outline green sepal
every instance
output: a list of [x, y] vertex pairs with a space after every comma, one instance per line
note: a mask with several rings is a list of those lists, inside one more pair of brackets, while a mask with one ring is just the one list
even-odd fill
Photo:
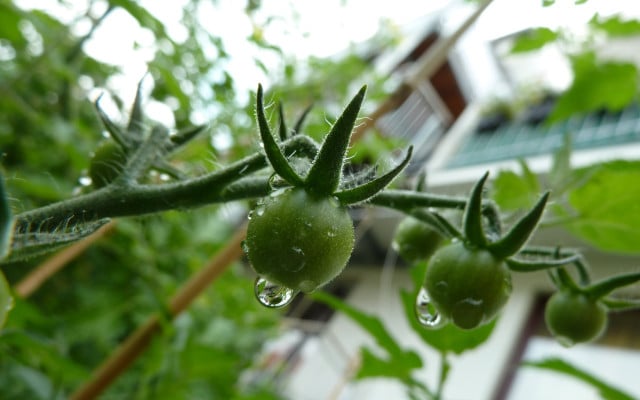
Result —
[[144, 115], [142, 103], [142, 87], [144, 78], [139, 81], [137, 87], [136, 94], [133, 105], [131, 110], [129, 119], [127, 127], [127, 132], [130, 137], [137, 141], [141, 141], [143, 138]]
[[281, 141], [285, 141], [289, 136], [289, 132], [288, 132], [284, 115], [283, 107], [281, 102], [279, 102], [278, 105], [279, 127], [279, 136]]
[[614, 276], [593, 284], [583, 289], [584, 293], [593, 299], [599, 299], [604, 297], [615, 290], [635, 283], [640, 281], [640, 272]]
[[13, 219], [4, 183], [4, 178], [0, 173], [0, 260], [4, 259], [9, 252], [12, 237], [13, 227]]
[[170, 140], [171, 144], [168, 149], [169, 152], [173, 151], [182, 146], [194, 138], [208, 128], [208, 124], [203, 124], [186, 128], [177, 132], [175, 135], [170, 136]]
[[631, 310], [640, 309], [640, 299], [626, 299], [608, 298], [604, 297], [606, 298], [601, 299], [602, 303], [606, 306], [609, 311], [626, 311]]
[[445, 218], [438, 213], [419, 208], [412, 210], [409, 214], [415, 218], [427, 224], [435, 230], [442, 236], [448, 238], [462, 238], [462, 233], [452, 224]]
[[295, 124], [293, 129], [292, 134], [295, 135], [300, 133], [303, 125], [308, 115], [311, 110], [313, 105], [308, 105], [303, 111], [297, 120]]
[[556, 279], [554, 281], [559, 290], [569, 290], [578, 293], [584, 293], [584, 290], [576, 284], [567, 271], [562, 266], [554, 270]]
[[511, 258], [506, 259], [505, 261], [507, 265], [512, 271], [521, 272], [531, 272], [560, 267], [575, 262], [580, 259], [580, 254], [575, 254], [567, 257], [556, 259], [532, 260], [526, 260]]
[[[385, 174], [373, 180], [353, 188], [347, 189], [334, 193], [334, 196], [344, 205], [353, 204], [367, 200], [380, 192], [387, 186], [402, 172], [409, 162], [412, 155], [413, 147], [410, 146], [404, 159], [400, 164]], [[307, 179], [307, 186], [309, 183]]]
[[263, 90], [261, 85], [258, 85], [256, 111], [260, 135], [264, 146], [265, 153], [269, 161], [275, 172], [292, 185], [300, 187], [305, 185], [304, 181], [295, 171], [289, 163], [276, 142], [272, 134], [264, 113], [263, 96]]
[[[342, 175], [342, 168], [350, 140], [352, 131], [366, 92], [366, 86], [363, 86], [347, 106], [330, 131], [325, 138], [321, 146], [319, 153], [313, 161], [305, 181], [305, 186], [308, 190], [320, 195], [331, 195], [338, 189]], [[348, 203], [353, 203], [371, 197], [373, 193], [362, 198], [359, 195], [359, 200], [353, 201], [349, 200]], [[344, 195], [348, 197], [351, 195]]]
[[549, 196], [549, 192], [545, 192], [531, 210], [525, 215], [499, 240], [488, 245], [487, 248], [496, 258], [504, 259], [518, 252], [527, 241], [534, 231], [543, 213]]
[[130, 139], [126, 136], [122, 130], [116, 125], [104, 111], [100, 105], [100, 101], [102, 98], [102, 94], [95, 100], [94, 105], [99, 117], [105, 128], [111, 137], [126, 151], [131, 147]]
[[463, 219], [463, 230], [466, 241], [475, 247], [482, 248], [486, 247], [487, 241], [482, 225], [482, 194], [484, 184], [488, 177], [489, 173], [487, 171], [473, 187], [465, 208]]

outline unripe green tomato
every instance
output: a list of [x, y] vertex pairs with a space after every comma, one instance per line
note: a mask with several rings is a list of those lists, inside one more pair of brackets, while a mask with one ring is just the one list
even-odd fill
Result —
[[473, 329], [491, 321], [502, 308], [507, 301], [512, 291], [511, 276], [509, 271], [503, 260], [497, 259], [488, 250], [469, 248], [462, 242], [453, 242], [438, 249], [431, 258], [427, 267], [424, 286], [428, 293], [431, 301], [442, 317], [449, 319], [453, 324], [463, 329]]
[[396, 230], [392, 244], [394, 248], [403, 259], [409, 263], [414, 263], [428, 259], [442, 241], [442, 236], [427, 224], [411, 216], [407, 216], [401, 220]]
[[546, 305], [545, 310], [545, 321], [549, 330], [558, 341], [565, 346], [571, 346], [577, 343], [587, 342], [597, 339], [606, 329], [608, 317], [606, 306], [601, 302], [590, 298], [584, 294], [567, 290], [560, 290], [551, 296]]
[[95, 152], [91, 160], [88, 173], [94, 187], [99, 188], [107, 185], [120, 175], [123, 170], [127, 160], [126, 153], [119, 144], [112, 140], [108, 140], [101, 143]]
[[276, 195], [269, 196], [252, 211], [244, 244], [245, 251], [251, 265], [257, 273], [273, 283], [304, 292], [310, 292], [332, 280], [344, 269], [350, 257], [354, 244], [354, 230], [352, 220], [347, 211], [337, 200], [331, 197], [314, 197], [301, 188], [290, 188]]

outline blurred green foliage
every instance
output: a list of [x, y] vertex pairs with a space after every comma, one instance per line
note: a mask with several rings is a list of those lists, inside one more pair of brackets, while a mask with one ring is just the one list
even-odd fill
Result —
[[[97, 91], [109, 91], [119, 68], [97, 60], [86, 54], [84, 45], [114, 10], [124, 11], [153, 34], [156, 49], [148, 68], [154, 82], [151, 98], [169, 105], [175, 113], [176, 130], [192, 124], [199, 113], [208, 117], [209, 133], [180, 151], [173, 163], [192, 176], [257, 150], [252, 95], [239, 91], [232, 73], [224, 69], [230, 56], [221, 38], [206, 28], [198, 17], [202, 0], [186, 2], [181, 22], [188, 33], [179, 43], [168, 34], [163, 22], [132, 0], [89, 1], [87, 10], [66, 24], [41, 9], [22, 9], [17, 1], [1, 2], [0, 6], [0, 155], [12, 208], [16, 213], [68, 197], [84, 188], [78, 183], [93, 151], [104, 135], [91, 101]], [[54, 276], [29, 299], [18, 299], [0, 339], [0, 399], [44, 399], [65, 398], [89, 377], [92, 370], [115, 350], [116, 346], [152, 314], [165, 313], [167, 301], [187, 279], [224, 245], [244, 212], [230, 205], [187, 212], [170, 212], [157, 216], [119, 220], [114, 230]], [[278, 313], [261, 307], [254, 299], [251, 273], [241, 264], [234, 265], [184, 313], [173, 322], [165, 321], [163, 332], [133, 366], [105, 393], [104, 398], [229, 399], [279, 399], [274, 381], [244, 378], [265, 341], [278, 331]], [[338, 116], [338, 106], [353, 94], [348, 83], [365, 70], [367, 63], [357, 56], [348, 56], [332, 60], [311, 59], [306, 63], [293, 59], [283, 61], [283, 70], [269, 71], [270, 78], [284, 82], [272, 92], [286, 98], [287, 116], [316, 101], [320, 109], [330, 103]], [[1, 266], [10, 284], [15, 285], [45, 259]], [[247, 40], [257, 48], [285, 57], [282, 51], [259, 35], [261, 27], [252, 20], [255, 29]], [[321, 126], [324, 134], [333, 115], [316, 115], [308, 127]], [[247, 2], [247, 19], [262, 6], [258, 1]], [[74, 25], [81, 23], [90, 26], [83, 37], [75, 34]], [[217, 135], [226, 135], [227, 144], [215, 147]], [[125, 111], [129, 106], [114, 95], [115, 104]], [[328, 84], [327, 75], [340, 80]], [[311, 70], [315, 80], [304, 80]], [[327, 88], [339, 88], [339, 92], [328, 92]]]

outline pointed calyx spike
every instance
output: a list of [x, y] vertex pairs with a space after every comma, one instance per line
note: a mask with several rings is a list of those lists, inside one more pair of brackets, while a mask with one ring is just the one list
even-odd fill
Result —
[[283, 107], [281, 102], [279, 102], [278, 105], [279, 127], [279, 136], [281, 141], [285, 141], [289, 136], [289, 134], [284, 115]]
[[257, 91], [257, 97], [256, 112], [258, 125], [261, 138], [263, 143], [266, 156], [276, 173], [293, 186], [304, 186], [304, 181], [294, 170], [282, 152], [275, 140], [272, 134], [265, 116], [263, 101], [263, 90], [260, 84]]
[[495, 256], [503, 259], [517, 253], [521, 247], [525, 244], [534, 231], [543, 213], [549, 196], [549, 192], [545, 192], [531, 210], [526, 214], [499, 240], [488, 245], [487, 249]]
[[383, 175], [375, 179], [354, 188], [344, 190], [334, 193], [334, 196], [343, 204], [353, 204], [364, 201], [372, 197], [384, 189], [398, 175], [402, 172], [409, 162], [412, 155], [413, 147], [410, 146], [404, 159], [400, 164], [390, 171]]
[[357, 94], [347, 106], [326, 137], [316, 157], [313, 161], [305, 181], [305, 186], [308, 190], [321, 195], [331, 195], [338, 189], [342, 174], [342, 168], [350, 140], [352, 131], [366, 92], [366, 86], [363, 86]]
[[292, 134], [295, 135], [300, 133], [303, 125], [306, 119], [306, 118], [311, 110], [313, 105], [308, 105], [303, 111], [296, 122], [294, 126]]
[[466, 241], [474, 247], [484, 248], [487, 244], [487, 240], [482, 225], [482, 194], [484, 184], [488, 177], [489, 173], [487, 171], [473, 188], [470, 195], [465, 208], [463, 218], [463, 230]]
[[142, 89], [144, 78], [139, 81], [137, 88], [133, 106], [130, 115], [129, 121], [127, 127], [127, 131], [129, 135], [133, 137], [137, 140], [142, 140], [143, 132], [143, 128], [144, 116], [142, 102]]
[[511, 258], [505, 259], [506, 264], [512, 271], [523, 272], [531, 272], [560, 267], [577, 261], [581, 258], [579, 254], [575, 254], [564, 258], [554, 259], [526, 260]]
[[636, 272], [611, 277], [585, 288], [584, 291], [589, 297], [597, 299], [601, 298], [609, 294], [615, 290], [635, 283], [640, 281], [640, 273]]

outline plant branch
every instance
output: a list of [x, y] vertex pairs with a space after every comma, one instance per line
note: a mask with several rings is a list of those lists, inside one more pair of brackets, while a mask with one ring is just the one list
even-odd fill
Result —
[[[211, 204], [251, 198], [265, 194], [265, 189], [269, 189], [268, 178], [254, 180], [249, 184], [229, 185], [268, 165], [263, 153], [257, 153], [229, 165], [223, 169], [195, 178], [183, 181], [162, 184], [144, 185], [131, 184], [126, 186], [121, 183], [106, 186], [93, 192], [17, 215], [15, 229], [19, 232], [29, 232], [33, 231], [50, 232], [62, 225], [73, 223], [85, 223], [105, 218], [139, 215], [154, 213], [174, 209], [187, 209]], [[318, 145], [306, 136], [295, 136], [283, 144], [286, 154], [304, 155], [308, 157], [314, 157]]]

